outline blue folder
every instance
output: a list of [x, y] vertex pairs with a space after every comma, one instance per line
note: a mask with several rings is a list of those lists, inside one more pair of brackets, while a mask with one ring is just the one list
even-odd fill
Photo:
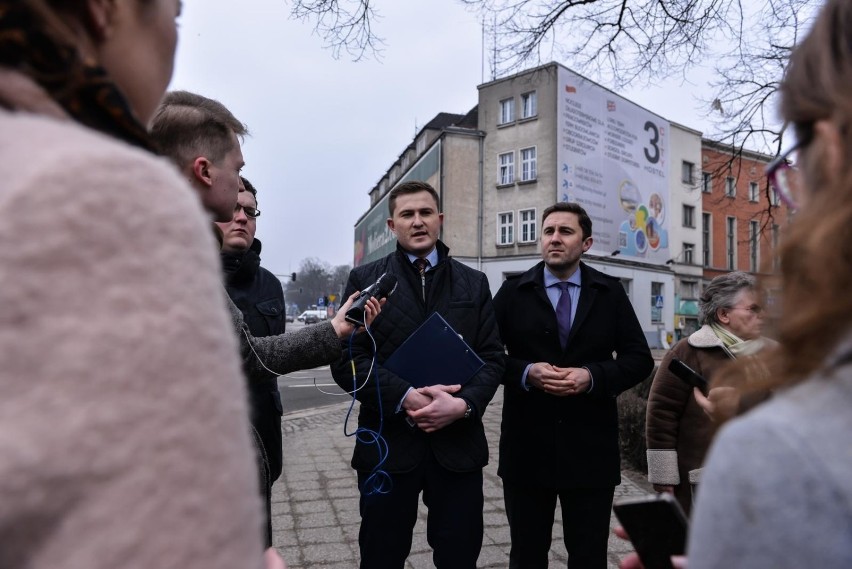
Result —
[[383, 367], [401, 377], [415, 387], [421, 387], [437, 384], [448, 385], [465, 384], [486, 364], [476, 353], [439, 313], [435, 312], [402, 343], [384, 363]]

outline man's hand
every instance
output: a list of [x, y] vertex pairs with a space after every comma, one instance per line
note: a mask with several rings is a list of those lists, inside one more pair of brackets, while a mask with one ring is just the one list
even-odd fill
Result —
[[[461, 385], [435, 385], [416, 389], [417, 394], [432, 399], [429, 404], [419, 409], [407, 412], [416, 425], [427, 433], [436, 431], [463, 417], [467, 409], [467, 402], [450, 394], [460, 391]], [[406, 397], [406, 401], [411, 397], [412, 393], [408, 393], [410, 397]]]
[[415, 411], [423, 408], [432, 402], [432, 398], [429, 396], [419, 392], [417, 389], [411, 389], [405, 397], [402, 404], [402, 408], [406, 411]]
[[584, 393], [588, 390], [591, 383], [591, 374], [584, 368], [560, 368], [544, 362], [539, 362], [532, 365], [527, 376], [528, 383], [550, 394], [558, 396], [572, 396]]
[[[349, 336], [356, 331], [359, 327], [345, 320], [345, 314], [361, 291], [355, 291], [340, 308], [331, 321], [331, 323], [336, 333], [339, 338], [344, 338]], [[386, 301], [385, 297], [380, 301], [373, 297], [367, 301], [365, 308], [365, 322], [368, 327], [381, 311], [381, 307]]]

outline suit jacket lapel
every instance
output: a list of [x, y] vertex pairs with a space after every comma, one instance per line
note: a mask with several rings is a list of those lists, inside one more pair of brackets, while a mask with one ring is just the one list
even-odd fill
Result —
[[594, 302], [597, 291], [597, 286], [592, 286], [594, 282], [589, 272], [585, 270], [585, 266], [581, 263], [580, 267], [581, 273], [581, 278], [580, 297], [578, 303], [577, 311], [573, 319], [572, 324], [567, 343], [569, 348], [572, 341], [583, 322], [588, 315]]

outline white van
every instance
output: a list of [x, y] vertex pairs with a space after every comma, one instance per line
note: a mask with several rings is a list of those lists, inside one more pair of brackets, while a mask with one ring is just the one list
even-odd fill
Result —
[[[328, 318], [326, 309], [318, 309], [316, 310], [307, 310], [305, 311], [297, 317], [297, 320], [301, 322], [306, 322], [306, 320], [325, 320]], [[307, 318], [310, 316], [312, 318]]]

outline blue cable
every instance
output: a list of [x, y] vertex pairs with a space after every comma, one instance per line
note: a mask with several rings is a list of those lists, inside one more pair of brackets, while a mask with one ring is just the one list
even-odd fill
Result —
[[353, 381], [352, 400], [346, 414], [343, 429], [345, 436], [350, 437], [355, 436], [358, 443], [377, 446], [378, 461], [365, 480], [360, 489], [363, 495], [388, 494], [392, 489], [392, 481], [390, 475], [381, 468], [388, 458], [389, 450], [387, 443], [382, 435], [384, 418], [380, 387], [378, 379], [378, 367], [376, 357], [376, 344], [369, 327], [364, 327], [373, 344], [372, 376], [375, 381], [379, 414], [379, 430], [375, 431], [360, 426], [353, 432], [348, 432], [348, 422], [356, 400], [356, 394], [359, 389], [355, 364], [352, 352], [353, 341], [355, 334], [350, 335], [348, 348], [352, 369]]

